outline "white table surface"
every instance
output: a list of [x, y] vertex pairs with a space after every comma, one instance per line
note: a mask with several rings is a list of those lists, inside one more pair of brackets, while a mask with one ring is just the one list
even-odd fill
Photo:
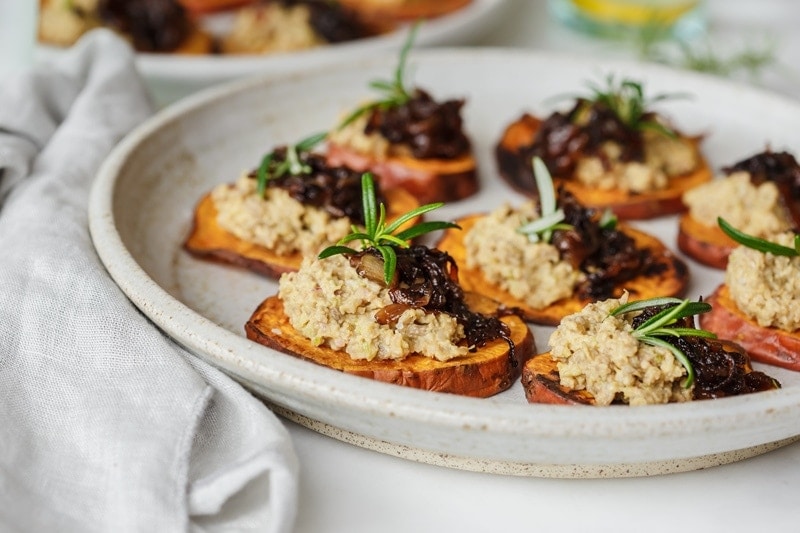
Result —
[[[618, 532], [703, 531], [800, 531], [800, 442], [745, 461], [701, 471], [646, 478], [577, 480], [522, 478], [473, 473], [420, 464], [355, 447], [321, 435], [287, 421], [301, 462], [301, 494], [296, 533], [451, 531], [468, 532], [501, 531], [614, 531]], [[762, 81], [767, 87], [800, 98], [800, 82], [794, 72], [800, 72], [800, 32], [795, 31], [800, 18], [800, 4], [790, 0], [779, 1], [717, 0], [707, 4], [713, 45], [723, 53], [773, 39], [782, 69], [769, 69]], [[544, 1], [515, 0], [506, 20], [479, 44], [490, 46], [513, 46], [610, 57], [633, 57], [630, 49], [584, 37], [549, 21]]]
[[[573, 480], [509, 477], [454, 470], [407, 461], [343, 443], [287, 421], [301, 463], [300, 504], [296, 533], [458, 531], [462, 533], [492, 531], [614, 531], [618, 532], [705, 531], [800, 531], [800, 442], [739, 463], [693, 472], [645, 478]], [[707, 4], [713, 46], [724, 56], [746, 47], [773, 41], [781, 67], [770, 69], [760, 82], [766, 87], [800, 99], [800, 31], [795, 30], [800, 19], [800, 3], [793, 0], [710, 0]], [[512, 46], [615, 58], [632, 58], [634, 53], [622, 46], [589, 38], [554, 24], [548, 17], [544, 0], [512, 0], [513, 5], [502, 23], [478, 44], [489, 46]]]

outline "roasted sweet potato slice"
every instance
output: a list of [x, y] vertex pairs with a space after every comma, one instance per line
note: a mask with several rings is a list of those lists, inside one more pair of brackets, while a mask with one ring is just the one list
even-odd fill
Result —
[[686, 212], [679, 220], [679, 230], [677, 240], [678, 248], [687, 255], [701, 263], [711, 267], [724, 270], [727, 265], [728, 257], [737, 244], [731, 239], [717, 226], [708, 226], [700, 222]]
[[[281, 255], [263, 246], [242, 240], [221, 227], [217, 222], [217, 212], [209, 192], [202, 198], [196, 207], [192, 229], [183, 247], [197, 257], [213, 260], [246, 268], [259, 274], [271, 277], [279, 277], [282, 273], [297, 270], [302, 260], [302, 254], [298, 252], [288, 255]], [[418, 207], [419, 203], [406, 191], [395, 188], [384, 191], [387, 207], [387, 219], [391, 220]], [[403, 227], [409, 227], [419, 219], [410, 222]]]
[[[554, 184], [557, 188], [562, 185], [577, 198], [580, 203], [588, 207], [609, 208], [621, 219], [646, 219], [686, 211], [681, 197], [685, 191], [711, 179], [713, 174], [706, 161], [701, 156], [699, 167], [691, 173], [670, 179], [670, 186], [661, 190], [645, 193], [636, 193], [618, 190], [602, 190], [588, 187], [572, 179], [554, 177]], [[536, 188], [532, 173], [527, 170], [532, 163], [521, 155], [521, 149], [532, 144], [541, 125], [542, 120], [525, 113], [522, 117], [508, 125], [495, 149], [495, 153], [500, 176], [513, 188], [522, 194], [533, 197], [537, 196]]]
[[418, 200], [421, 204], [456, 201], [475, 194], [479, 189], [475, 157], [470, 154], [454, 159], [418, 159], [406, 156], [395, 156], [380, 160], [374, 159], [343, 146], [329, 142], [327, 150], [328, 163], [332, 166], [347, 166], [358, 171], [371, 171], [384, 189], [403, 188]]
[[[486, 279], [479, 269], [467, 267], [464, 237], [482, 215], [471, 215], [455, 221], [462, 229], [447, 230], [437, 245], [438, 248], [449, 253], [459, 266], [459, 280], [462, 287], [466, 290], [480, 293], [503, 304], [508, 307], [518, 309], [526, 321], [546, 325], [557, 325], [563, 317], [581, 310], [588, 302], [575, 297], [560, 300], [542, 309], [533, 308]], [[619, 225], [620, 229], [635, 240], [638, 248], [648, 248], [657, 262], [664, 266], [651, 276], [642, 275], [626, 281], [616, 288], [613, 295], [619, 297], [627, 289], [631, 301], [658, 296], [677, 296], [683, 293], [688, 283], [689, 273], [686, 265], [655, 237], [625, 225]]]
[[533, 357], [526, 362], [522, 371], [521, 381], [527, 401], [531, 403], [587, 405], [594, 405], [595, 401], [591, 393], [584, 390], [571, 390], [561, 385], [556, 361], [552, 359], [549, 351]]
[[699, 321], [702, 328], [716, 333], [719, 338], [731, 340], [742, 345], [750, 355], [753, 360], [785, 368], [796, 371], [800, 371], [800, 331], [788, 332], [773, 328], [763, 327], [739, 310], [736, 304], [732, 299], [727, 285], [721, 284], [706, 300], [712, 307], [711, 311], [700, 316]]
[[344, 352], [314, 345], [293, 328], [284, 312], [282, 301], [275, 295], [262, 302], [245, 325], [245, 330], [248, 338], [264, 345], [297, 357], [350, 374], [419, 389], [477, 397], [487, 397], [508, 389], [520, 374], [521, 368], [535, 350], [534, 339], [526, 324], [517, 316], [511, 315], [501, 318], [510, 328], [510, 336], [515, 346], [513, 360], [508, 345], [503, 339], [495, 340], [471, 354], [445, 362], [414, 354], [397, 361], [369, 361], [352, 359]]

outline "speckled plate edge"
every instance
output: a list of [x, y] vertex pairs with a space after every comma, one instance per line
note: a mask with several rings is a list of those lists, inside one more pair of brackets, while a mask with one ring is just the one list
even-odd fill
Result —
[[[213, 89], [165, 110], [133, 132], [116, 147], [99, 172], [90, 201], [90, 229], [99, 254], [113, 278], [133, 302], [160, 327], [194, 353], [227, 372], [283, 410], [368, 439], [423, 451], [423, 456], [442, 454], [488, 463], [530, 465], [529, 475], [542, 475], [550, 467], [585, 465], [623, 466], [652, 463], [665, 464], [675, 460], [707, 456], [732, 457], [761, 453], [796, 436], [800, 427], [800, 387], [750, 396], [680, 405], [600, 409], [557, 406], [503, 405], [501, 414], [492, 402], [407, 389], [334, 373], [266, 349], [214, 324], [173, 298], [141, 269], [114, 227], [113, 197], [116, 179], [140, 143], [165, 126], [251, 90], [269, 90], [270, 84], [301, 83], [303, 75], [284, 79], [255, 79]], [[704, 87], [740, 104], [745, 110], [757, 105], [762, 116], [787, 115], [800, 121], [800, 105], [770, 94], [708, 78], [657, 67], [610, 61], [605, 68], [639, 72], [653, 78], [676, 77], [689, 88]], [[576, 68], [597, 69], [593, 61], [531, 52], [472, 48], [463, 50], [440, 50], [416, 54], [416, 60], [442, 66], [460, 63], [495, 65], [511, 62], [519, 67]], [[355, 61], [349, 68], [356, 72], [371, 65], [392, 63], [387, 57]]]

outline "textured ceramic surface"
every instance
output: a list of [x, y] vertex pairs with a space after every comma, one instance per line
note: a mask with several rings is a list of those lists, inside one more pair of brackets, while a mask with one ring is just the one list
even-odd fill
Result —
[[[800, 434], [800, 376], [785, 370], [767, 369], [785, 385], [781, 390], [733, 398], [676, 405], [601, 408], [526, 404], [520, 385], [491, 399], [480, 400], [408, 389], [345, 375], [278, 353], [246, 340], [242, 326], [260, 300], [276, 291], [276, 283], [241, 270], [195, 260], [181, 250], [196, 201], [215, 184], [234, 180], [241, 171], [252, 168], [271, 147], [326, 129], [356, 103], [370, 97], [367, 81], [391, 75], [395, 56], [360, 60], [346, 67], [274, 80], [257, 78], [211, 90], [166, 109], [132, 133], [114, 150], [99, 173], [91, 200], [91, 230], [98, 252], [121, 289], [160, 327], [199, 356], [215, 364], [276, 405], [319, 428], [334, 428], [342, 434], [363, 436], [357, 444], [386, 443], [395, 450], [413, 450], [418, 460], [464, 467], [467, 459], [487, 471], [503, 472], [509, 463], [527, 475], [579, 472], [613, 476], [664, 473], [663, 465], [680, 464], [682, 469], [701, 468], [762, 453]], [[504, 126], [525, 110], [539, 115], [554, 109], [553, 96], [580, 91], [588, 80], [597, 80], [612, 72], [642, 79], [651, 92], [689, 92], [693, 98], [664, 102], [663, 108], [683, 131], [705, 134], [704, 150], [715, 169], [769, 146], [777, 150], [800, 147], [800, 108], [796, 103], [707, 77], [629, 63], [598, 64], [579, 59], [508, 50], [466, 49], [414, 53], [410, 56], [414, 81], [440, 98], [466, 97], [465, 122], [477, 150], [483, 192], [475, 197], [447, 206], [438, 213], [444, 218], [489, 209], [504, 201], [521, 201], [496, 177], [492, 149]], [[723, 278], [718, 272], [690, 263], [692, 275], [688, 296], [707, 295]], [[674, 248], [677, 221], [673, 217], [635, 224], [658, 235]], [[550, 329], [533, 328], [539, 348], [545, 349]]]

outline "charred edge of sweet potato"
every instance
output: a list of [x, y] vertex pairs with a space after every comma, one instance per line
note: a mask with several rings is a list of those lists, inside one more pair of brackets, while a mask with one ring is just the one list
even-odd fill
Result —
[[709, 267], [724, 270], [728, 262], [728, 257], [732, 251], [736, 247], [736, 243], [726, 235], [716, 226], [711, 227], [703, 224], [686, 213], [680, 217], [677, 241], [678, 248], [689, 257]]
[[400, 361], [374, 361], [353, 360], [344, 352], [313, 344], [292, 327], [283, 309], [282, 301], [275, 295], [262, 302], [245, 325], [246, 334], [249, 339], [282, 352], [341, 372], [399, 385], [433, 391], [476, 397], [488, 397], [508, 389], [519, 376], [523, 366], [535, 351], [534, 338], [527, 326], [519, 317], [511, 315], [501, 318], [511, 329], [511, 337], [515, 345], [515, 361], [510, 360], [508, 344], [502, 338], [491, 342], [486, 346], [466, 356], [446, 362], [439, 362], [423, 356], [413, 354]]
[[521, 380], [527, 401], [531, 403], [557, 404], [568, 405], [594, 405], [595, 401], [591, 393], [583, 390], [571, 390], [561, 385], [556, 361], [552, 359], [549, 351], [530, 358], [523, 368]]
[[470, 153], [454, 160], [432, 159], [417, 159], [409, 157], [390, 157], [384, 160], [378, 160], [340, 145], [329, 143], [326, 156], [331, 165], [345, 165], [360, 172], [371, 171], [384, 189], [400, 188], [406, 190], [422, 204], [437, 202], [451, 202], [461, 200], [476, 194], [480, 188], [475, 158]]
[[[198, 203], [195, 209], [191, 230], [184, 243], [184, 249], [196, 257], [245, 268], [261, 275], [276, 278], [285, 272], [297, 271], [302, 261], [302, 254], [298, 252], [290, 254], [279, 254], [263, 246], [242, 240], [221, 227], [217, 222], [217, 212], [209, 192]], [[385, 191], [388, 207], [387, 218], [389, 222], [403, 213], [410, 211], [419, 206], [419, 202], [403, 189], [392, 189]], [[401, 227], [406, 228], [422, 220], [422, 217], [418, 217]]]
[[[557, 187], [562, 185], [575, 196], [580, 203], [587, 207], [611, 209], [620, 219], [631, 220], [643, 220], [683, 212], [686, 208], [682, 200], [683, 193], [688, 190], [712, 179], [713, 173], [707, 162], [698, 151], [699, 163], [698, 168], [687, 174], [671, 178], [669, 188], [645, 193], [637, 193], [614, 190], [601, 190], [587, 187], [572, 179], [554, 178], [554, 183]], [[530, 197], [537, 197], [536, 188], [532, 173], [528, 172], [530, 161], [524, 161], [520, 153], [520, 149], [532, 143], [542, 121], [525, 113], [521, 118], [508, 125], [495, 149], [496, 160], [499, 174], [514, 190]], [[699, 145], [699, 138], [694, 142]]]
[[739, 310], [732, 298], [726, 285], [722, 284], [705, 300], [712, 306], [712, 310], [700, 316], [699, 321], [701, 327], [716, 334], [719, 338], [733, 341], [745, 348], [752, 360], [800, 372], [800, 332], [787, 332], [775, 328], [763, 327]]
[[[533, 308], [486, 279], [479, 269], [467, 267], [464, 237], [482, 215], [471, 215], [455, 220], [462, 230], [445, 230], [436, 247], [450, 254], [459, 266], [459, 281], [465, 290], [480, 293], [508, 307], [517, 309], [528, 322], [544, 325], [557, 326], [563, 317], [579, 311], [589, 302], [575, 297], [562, 299], [542, 309]], [[615, 296], [621, 296], [626, 289], [631, 300], [660, 296], [680, 296], [684, 294], [689, 280], [689, 271], [685, 263], [668, 249], [661, 241], [650, 235], [621, 224], [620, 229], [636, 240], [637, 246], [650, 248], [662, 267], [661, 271], [649, 276], [643, 275], [621, 283], [615, 292]]]

